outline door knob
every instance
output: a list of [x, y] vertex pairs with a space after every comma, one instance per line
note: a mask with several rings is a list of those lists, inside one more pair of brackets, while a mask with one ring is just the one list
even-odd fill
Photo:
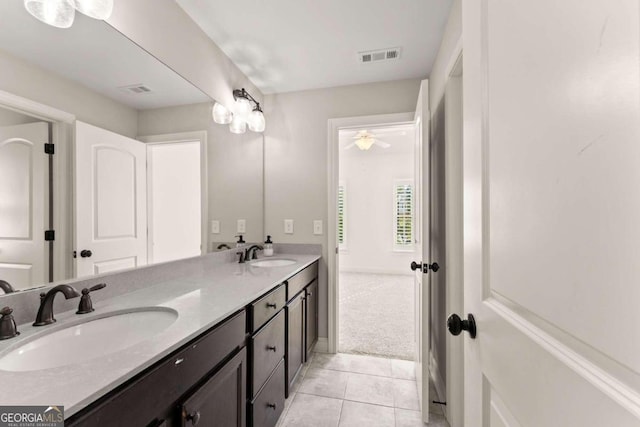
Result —
[[80, 252], [80, 256], [83, 258], [90, 258], [92, 255], [92, 251], [90, 250], [83, 250]]
[[468, 314], [467, 320], [463, 320], [456, 314], [452, 314], [447, 321], [447, 327], [450, 333], [455, 336], [459, 335], [463, 330], [468, 331], [472, 339], [475, 339], [477, 330], [476, 329], [476, 324], [474, 316], [472, 314]]
[[438, 263], [434, 263], [430, 264], [426, 263], [424, 264], [420, 263], [420, 264], [413, 261], [410, 267], [412, 271], [417, 271], [415, 270], [419, 269], [425, 274], [427, 274], [431, 269], [434, 273], [438, 271], [440, 267]]

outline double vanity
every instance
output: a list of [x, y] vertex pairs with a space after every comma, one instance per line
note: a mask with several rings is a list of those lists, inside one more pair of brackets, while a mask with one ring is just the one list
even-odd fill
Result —
[[[184, 272], [154, 284], [93, 301], [94, 312], [78, 315], [75, 310], [55, 313], [57, 322], [45, 326], [17, 325], [21, 335], [0, 342], [0, 378], [3, 384], [0, 399], [4, 405], [64, 405], [66, 426], [179, 426], [189, 425], [218, 426], [274, 426], [282, 412], [289, 390], [318, 337], [318, 255], [288, 254], [240, 264], [226, 259], [224, 263], [209, 256], [178, 262], [190, 264]], [[149, 268], [168, 269], [170, 264]], [[101, 281], [109, 283], [108, 277], [101, 277]]]

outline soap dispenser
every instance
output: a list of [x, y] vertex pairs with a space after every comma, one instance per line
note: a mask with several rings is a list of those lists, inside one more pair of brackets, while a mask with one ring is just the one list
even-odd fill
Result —
[[263, 255], [267, 257], [272, 256], [273, 256], [273, 243], [270, 235], [268, 235], [263, 247]]
[[246, 243], [244, 239], [243, 240], [243, 235], [238, 235], [234, 236], [239, 238], [237, 242], [236, 243], [236, 248], [240, 248], [245, 246]]

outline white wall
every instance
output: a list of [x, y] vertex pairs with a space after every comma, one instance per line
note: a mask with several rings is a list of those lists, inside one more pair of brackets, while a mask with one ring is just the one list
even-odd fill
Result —
[[[410, 112], [415, 110], [420, 80], [412, 79], [399, 81], [347, 86], [334, 88], [267, 95], [264, 102], [267, 127], [265, 134], [265, 234], [271, 234], [277, 243], [317, 243], [323, 246], [323, 258], [320, 270], [319, 333], [321, 337], [327, 337], [327, 278], [326, 261], [328, 240], [327, 235], [327, 160], [328, 122], [330, 118], [352, 117], [368, 115]], [[295, 219], [295, 231], [293, 235], [284, 234], [283, 219]], [[320, 236], [313, 235], [313, 220], [322, 220], [326, 231]]]
[[384, 136], [384, 141], [393, 145], [386, 149], [375, 146], [365, 152], [355, 147], [347, 150], [341, 149], [339, 153], [339, 179], [346, 187], [346, 230], [347, 246], [345, 250], [341, 250], [339, 256], [339, 269], [343, 272], [357, 272], [412, 275], [408, 267], [414, 257], [414, 253], [394, 251], [394, 186], [397, 180], [414, 180], [414, 134], [410, 132], [403, 136]]
[[56, 75], [36, 66], [30, 64], [0, 50], [0, 89], [61, 110], [76, 115], [77, 119], [108, 130], [130, 137], [135, 137], [137, 133], [137, 111], [110, 99], [72, 81]]
[[0, 107], [0, 126], [14, 125], [31, 123], [41, 121], [41, 120]]
[[207, 134], [208, 202], [209, 221], [215, 219], [220, 221], [221, 234], [209, 234], [209, 242], [228, 242], [235, 241], [237, 219], [245, 219], [247, 231], [244, 238], [249, 242], [264, 242], [263, 223], [263, 136], [249, 131], [242, 135], [236, 135], [229, 132], [228, 126], [215, 124], [211, 119], [211, 103], [205, 103], [141, 111], [139, 115], [139, 135], [143, 136], [205, 130]]

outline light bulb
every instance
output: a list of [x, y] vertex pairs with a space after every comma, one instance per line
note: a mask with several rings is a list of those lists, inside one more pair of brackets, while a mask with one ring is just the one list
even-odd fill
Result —
[[60, 28], [69, 28], [73, 23], [75, 16], [75, 9], [74, 0], [24, 0], [24, 5], [27, 11], [34, 17], [47, 24]]
[[258, 110], [253, 110], [249, 115], [247, 121], [249, 129], [254, 132], [263, 132], [265, 129], [265, 125], [266, 125], [264, 116], [262, 112]]
[[374, 142], [374, 139], [368, 136], [364, 136], [357, 139], [355, 143], [359, 149], [364, 151], [369, 150], [372, 146]]
[[222, 124], [230, 124], [233, 118], [233, 114], [223, 105], [216, 102], [214, 105], [212, 112], [212, 116], [215, 123]]
[[238, 97], [235, 101], [233, 111], [235, 115], [240, 116], [245, 121], [247, 117], [252, 110], [252, 105], [248, 99], [242, 97]]
[[114, 0], [75, 0], [75, 6], [78, 11], [90, 17], [95, 19], [104, 20], [108, 19], [111, 15], [113, 10]]
[[234, 113], [233, 118], [233, 119], [229, 126], [230, 132], [236, 134], [242, 134], [246, 132], [247, 126], [247, 122], [239, 115]]

